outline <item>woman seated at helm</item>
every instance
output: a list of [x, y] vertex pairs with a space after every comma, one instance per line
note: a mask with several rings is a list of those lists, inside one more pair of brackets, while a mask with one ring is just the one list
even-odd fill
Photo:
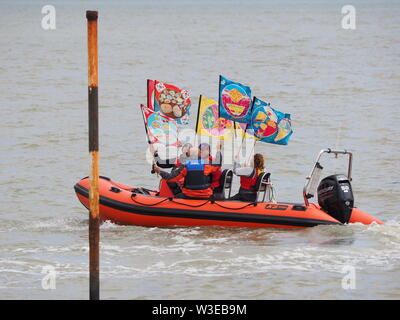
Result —
[[249, 202], [255, 202], [257, 197], [257, 193], [255, 189], [258, 176], [263, 173], [265, 168], [264, 160], [264, 156], [258, 153], [254, 155], [251, 166], [245, 166], [241, 167], [237, 161], [237, 157], [235, 157], [233, 172], [236, 175], [240, 177], [240, 188], [238, 193], [228, 200], [239, 200]]

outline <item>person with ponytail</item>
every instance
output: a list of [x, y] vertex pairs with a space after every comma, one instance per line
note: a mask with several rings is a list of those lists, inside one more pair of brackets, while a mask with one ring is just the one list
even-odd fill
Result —
[[240, 188], [238, 193], [228, 200], [237, 200], [249, 202], [256, 202], [257, 193], [255, 189], [256, 182], [259, 175], [263, 173], [265, 168], [265, 160], [262, 154], [258, 153], [254, 155], [252, 162], [250, 166], [245, 166], [241, 167], [239, 163], [235, 160], [233, 170], [234, 174], [240, 177]]

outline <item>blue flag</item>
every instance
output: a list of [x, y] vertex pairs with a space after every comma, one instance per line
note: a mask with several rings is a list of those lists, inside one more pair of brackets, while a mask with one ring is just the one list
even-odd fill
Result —
[[283, 145], [287, 145], [289, 139], [293, 132], [291, 124], [290, 114], [283, 113], [271, 107], [270, 104], [263, 101], [255, 97], [254, 98], [251, 116], [251, 121], [250, 128], [255, 137], [259, 138], [260, 140], [264, 142]]
[[245, 86], [237, 82], [234, 82], [220, 75], [219, 86], [219, 117], [238, 122], [245, 123], [249, 123], [251, 119], [251, 91], [250, 87]]

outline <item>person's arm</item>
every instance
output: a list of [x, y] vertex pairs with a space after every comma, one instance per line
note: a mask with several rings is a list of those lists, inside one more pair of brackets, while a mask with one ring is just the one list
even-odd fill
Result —
[[176, 162], [176, 158], [168, 159], [164, 160], [160, 158], [157, 152], [157, 150], [154, 154], [154, 158], [156, 162], [157, 165], [161, 168], [170, 168], [174, 167]]
[[221, 167], [222, 165], [222, 151], [221, 153], [222, 146], [220, 141], [218, 141], [216, 147], [217, 151], [215, 157], [212, 162], [213, 167], [214, 166]]
[[184, 170], [186, 175], [186, 171], [184, 166], [180, 166], [178, 169], [174, 170], [170, 173], [166, 172], [167, 171], [162, 171], [160, 167], [159, 166], [155, 166], [154, 169], [157, 173], [161, 175], [161, 177], [169, 182], [175, 182], [180, 180], [183, 176], [181, 176]]
[[254, 170], [254, 168], [252, 167], [241, 167], [239, 163], [235, 160], [234, 163], [233, 169], [233, 173], [238, 176], [242, 176], [249, 177], [251, 176]]
[[205, 175], [211, 175], [216, 172], [220, 171], [220, 167], [211, 165], [206, 165], [204, 172]]
[[164, 175], [166, 178], [163, 177], [163, 175], [160, 175], [169, 182], [178, 182], [183, 178], [186, 176], [187, 171], [185, 167], [183, 166], [182, 165], [179, 169], [175, 170], [170, 174], [166, 175]]
[[222, 165], [222, 153], [221, 151], [217, 151], [216, 155], [212, 162], [212, 165], [217, 167], [221, 167]]

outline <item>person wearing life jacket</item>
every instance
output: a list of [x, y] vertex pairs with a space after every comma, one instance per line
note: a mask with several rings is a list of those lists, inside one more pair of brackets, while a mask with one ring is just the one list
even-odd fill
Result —
[[172, 170], [178, 168], [181, 164], [185, 164], [187, 159], [188, 159], [188, 151], [192, 146], [192, 144], [188, 143], [186, 143], [182, 146], [181, 151], [182, 151], [180, 156], [178, 157], [167, 159], [165, 160], [160, 158], [157, 150], [155, 150], [152, 144], [150, 144], [149, 149], [152, 154], [157, 165], [161, 168], [172, 168]]
[[[179, 172], [180, 167], [185, 165], [186, 162], [189, 158], [189, 149], [193, 146], [189, 143], [187, 143], [182, 146], [182, 153], [179, 157], [170, 159], [164, 160], [160, 158], [157, 152], [151, 144], [150, 146], [150, 150], [153, 154], [156, 165], [161, 168], [172, 168], [171, 173], [175, 171]], [[181, 189], [182, 180], [177, 182], [167, 182], [167, 185], [174, 195], [180, 194], [182, 192]]]
[[157, 166], [155, 166], [155, 171], [159, 173], [163, 179], [165, 179], [169, 182], [176, 182], [183, 178], [184, 180], [182, 188], [182, 193], [176, 196], [180, 198], [193, 198], [198, 199], [209, 198], [213, 195], [213, 191], [211, 183], [211, 174], [215, 173], [219, 168], [206, 163], [204, 160], [199, 157], [199, 149], [195, 148], [191, 148], [189, 152], [191, 158], [187, 161], [185, 166], [181, 166], [178, 170], [170, 173], [163, 171]]
[[235, 159], [233, 170], [234, 174], [240, 177], [240, 188], [238, 193], [228, 200], [239, 200], [249, 202], [256, 202], [257, 193], [255, 189], [256, 182], [259, 175], [264, 172], [265, 166], [264, 162], [265, 162], [264, 158], [262, 154], [255, 154], [253, 158], [253, 162], [252, 166], [240, 167], [240, 165]]
[[222, 191], [220, 184], [220, 179], [222, 172], [221, 168], [222, 164], [221, 142], [220, 144], [219, 140], [216, 146], [217, 152], [215, 158], [211, 156], [211, 149], [209, 144], [205, 143], [201, 143], [199, 146], [199, 150], [200, 158], [204, 160], [205, 163], [214, 167], [219, 168], [212, 174], [211, 179], [211, 184], [213, 191], [214, 194], [220, 194]]

